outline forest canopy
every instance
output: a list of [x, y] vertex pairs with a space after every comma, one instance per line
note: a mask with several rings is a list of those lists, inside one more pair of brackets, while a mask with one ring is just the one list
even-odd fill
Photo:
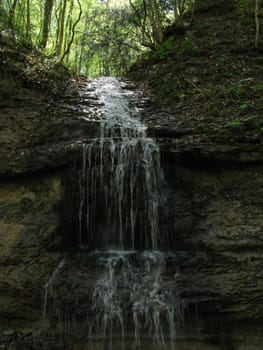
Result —
[[[76, 72], [90, 76], [107, 75], [120, 75], [126, 72], [133, 63], [144, 53], [150, 50], [165, 54], [173, 49], [173, 38], [191, 24], [194, 18], [194, 12], [196, 8], [213, 1], [195, 0], [0, 0], [0, 32], [1, 36], [19, 45], [40, 51], [47, 57], [62, 62], [69, 68]], [[254, 9], [256, 27], [255, 46], [258, 46], [259, 34], [259, 29], [258, 15], [260, 7], [260, 0], [232, 0], [226, 1], [214, 0], [215, 3], [232, 3], [237, 6]]]

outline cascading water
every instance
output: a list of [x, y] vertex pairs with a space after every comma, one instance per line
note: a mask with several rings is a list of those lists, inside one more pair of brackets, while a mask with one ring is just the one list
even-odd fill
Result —
[[111, 251], [99, 260], [105, 270], [104, 276], [97, 281], [92, 298], [94, 311], [96, 312], [96, 321], [92, 325], [91, 334], [95, 333], [99, 328], [103, 333], [104, 337], [110, 339], [110, 346], [113, 336], [113, 332], [118, 329], [123, 339], [128, 330], [133, 330], [133, 335], [136, 346], [139, 346], [145, 334], [156, 342], [156, 348], [161, 349], [167, 346], [167, 339], [168, 337], [172, 350], [175, 337], [176, 323], [182, 319], [182, 304], [177, 296], [176, 285], [176, 275], [169, 281], [165, 279], [165, 261], [170, 255], [155, 251], [145, 251], [140, 253], [117, 251]]
[[80, 208], [79, 213], [80, 229], [79, 236], [80, 244], [95, 248], [101, 247], [107, 248], [111, 246], [122, 249], [151, 249], [156, 250], [160, 239], [158, 229], [158, 211], [160, 200], [160, 185], [162, 181], [162, 174], [158, 147], [154, 141], [146, 136], [146, 128], [139, 120], [137, 111], [129, 107], [125, 92], [121, 89], [117, 80], [112, 78], [101, 78], [95, 82], [97, 95], [103, 103], [104, 107], [102, 112], [103, 118], [100, 129], [100, 137], [83, 146], [83, 156], [82, 173], [80, 179]]
[[[79, 227], [78, 238], [80, 250], [78, 254], [72, 255], [63, 261], [52, 275], [45, 287], [45, 310], [63, 323], [81, 322], [88, 331], [90, 340], [100, 337], [104, 340], [107, 349], [114, 348], [114, 339], [120, 337], [122, 345], [126, 337], [132, 338], [136, 348], [144, 338], [153, 339], [155, 349], [173, 349], [177, 321], [182, 318], [182, 304], [178, 296], [177, 283], [177, 272], [167, 278], [165, 261], [173, 259], [173, 255], [168, 252], [159, 230], [159, 214], [160, 204], [163, 199], [160, 194], [163, 181], [158, 147], [154, 141], [146, 136], [146, 128], [139, 120], [139, 113], [129, 106], [129, 92], [122, 89], [119, 82], [112, 78], [102, 78], [93, 82], [96, 88], [96, 94], [103, 103], [100, 136], [83, 145], [82, 164], [79, 179], [79, 193], [80, 203], [78, 215]], [[157, 250], [164, 247], [166, 251]]]

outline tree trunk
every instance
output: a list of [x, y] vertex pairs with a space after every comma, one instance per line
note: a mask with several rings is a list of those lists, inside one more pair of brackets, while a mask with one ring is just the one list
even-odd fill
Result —
[[30, 0], [27, 0], [26, 7], [26, 41], [29, 45], [31, 42], [31, 27], [30, 10]]
[[80, 22], [82, 14], [82, 9], [81, 4], [79, 0], [77, 0], [79, 8], [79, 14], [77, 19], [73, 25], [72, 29], [72, 33], [71, 38], [64, 53], [63, 54], [60, 61], [62, 62], [64, 59], [69, 53], [74, 40], [75, 33], [75, 29], [78, 23]]
[[15, 16], [16, 6], [18, 2], [18, 0], [14, 0], [10, 9], [9, 14], [9, 21], [8, 19], [10, 29], [11, 29], [12, 35], [14, 38], [15, 34], [14, 25], [14, 20]]
[[52, 14], [52, 12], [54, 4], [54, 0], [47, 0], [45, 1], [44, 12], [43, 27], [42, 34], [41, 43], [40, 45], [43, 49], [46, 48], [48, 39], [50, 26]]
[[163, 38], [163, 32], [161, 16], [159, 8], [157, 3], [156, 0], [152, 0], [152, 10], [153, 14], [152, 19], [153, 19], [152, 24], [154, 35], [154, 40], [159, 44], [162, 42]]
[[256, 28], [255, 39], [255, 47], [258, 48], [259, 36], [260, 27], [259, 22], [259, 14], [260, 0], [255, 0], [255, 24]]
[[138, 25], [142, 34], [142, 40], [141, 44], [146, 47], [153, 49], [154, 48], [154, 44], [152, 36], [147, 26], [147, 20], [149, 16], [149, 14], [147, 0], [143, 0], [142, 5], [143, 5], [143, 9], [142, 13], [141, 13], [139, 8], [136, 8], [135, 4], [130, 0], [129, 1], [130, 5], [138, 22]]
[[67, 0], [62, 0], [62, 4], [59, 15], [58, 31], [57, 36], [57, 41], [55, 50], [55, 54], [56, 56], [60, 56], [62, 49], [63, 40], [64, 36], [64, 30], [65, 18], [66, 10]]
[[[74, 0], [69, 0], [70, 2], [67, 16], [65, 28], [64, 42], [63, 47], [66, 49], [68, 46], [71, 39], [73, 27], [73, 14], [74, 4]], [[66, 57], [66, 63], [68, 63], [69, 58], [69, 54], [67, 54]]]
[[176, 23], [177, 27], [182, 28], [184, 28], [183, 16], [185, 9], [185, 5], [186, 1], [184, 0], [175, 0], [173, 1], [174, 11], [174, 16]]

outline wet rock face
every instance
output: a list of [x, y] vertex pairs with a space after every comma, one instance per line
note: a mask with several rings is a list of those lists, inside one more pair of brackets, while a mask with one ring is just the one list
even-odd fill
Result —
[[70, 245], [71, 241], [67, 241], [72, 215], [76, 214], [77, 207], [70, 201], [72, 188], [64, 184], [64, 166], [67, 178], [69, 173], [67, 168], [72, 165], [72, 160], [82, 146], [82, 142], [93, 137], [97, 134], [100, 117], [98, 111], [98, 100], [93, 91], [89, 90], [86, 82], [80, 84], [77, 90], [67, 91], [61, 100], [56, 101], [45, 95], [31, 89], [22, 89], [14, 96], [0, 99], [1, 110], [0, 115], [1, 124], [0, 137], [0, 289], [0, 315], [1, 319], [11, 320], [24, 319], [28, 321], [42, 318], [44, 286], [64, 254], [65, 244]]
[[[164, 226], [166, 230], [174, 230], [173, 249], [187, 252], [188, 258], [180, 264], [182, 284], [182, 292], [186, 299], [195, 300], [199, 305], [200, 311], [209, 312], [215, 308], [229, 317], [239, 319], [262, 317], [263, 279], [262, 233], [263, 229], [263, 191], [262, 166], [240, 167], [229, 168], [218, 165], [214, 168], [195, 168], [171, 166], [167, 164], [164, 165], [171, 191], [169, 193], [167, 206], [164, 211], [166, 216]], [[208, 307], [207, 301], [214, 302], [214, 306]], [[170, 223], [170, 227], [165, 227], [165, 223]]]
[[0, 98], [0, 104], [1, 108], [0, 117], [1, 122], [0, 137], [0, 177], [5, 176], [14, 176], [17, 174], [34, 173], [34, 172], [68, 165], [70, 157], [81, 147], [81, 141], [94, 137], [98, 133], [99, 117], [97, 111], [98, 103], [97, 98], [93, 96], [92, 91], [87, 92], [87, 84], [79, 85], [79, 90], [70, 91], [64, 95], [63, 99], [55, 101], [38, 92], [25, 89], [21, 91], [18, 96], [10, 96], [10, 98], [4, 100]]
[[[167, 246], [178, 253], [175, 263], [180, 269], [180, 294], [189, 305], [196, 303], [200, 313], [209, 314], [216, 311], [237, 319], [260, 318], [263, 311], [261, 307], [263, 285], [262, 254], [263, 191], [262, 166], [229, 168], [218, 165], [214, 168], [191, 167], [170, 161], [162, 163], [167, 184], [168, 198], [162, 211], [161, 222], [161, 232], [169, 238]], [[69, 217], [72, 207], [68, 200], [72, 188], [66, 186], [59, 175], [40, 175], [30, 179], [19, 178], [14, 181], [2, 183], [0, 189], [1, 218], [0, 222], [1, 234], [0, 259], [1, 265], [1, 289], [0, 303], [1, 315], [13, 318], [39, 319], [42, 313], [44, 286], [57, 266], [63, 255], [65, 238], [69, 232], [63, 229], [66, 225], [72, 236]], [[174, 266], [167, 270], [174, 271]]]
[[0, 237], [0, 311], [1, 317], [13, 318], [16, 319], [20, 318], [30, 320], [39, 318], [42, 305], [42, 289], [61, 254], [61, 237], [59, 234], [61, 222], [61, 214], [59, 209], [63, 195], [61, 180], [58, 176], [50, 176], [46, 175], [39, 178], [24, 179], [22, 178], [15, 181], [2, 183], [0, 187]]
[[[168, 126], [161, 129], [156, 127], [148, 133], [159, 140], [162, 153], [162, 164], [166, 181], [167, 200], [161, 212], [161, 231], [168, 241], [164, 244], [176, 253], [175, 260], [168, 269], [168, 273], [173, 274], [179, 269], [180, 273], [178, 283], [179, 293], [191, 310], [196, 309], [206, 318], [214, 314], [221, 315], [227, 320], [262, 319], [263, 309], [263, 259], [262, 255], [263, 205], [262, 153], [258, 144], [252, 144], [250, 150], [241, 144], [229, 146], [226, 140], [203, 140], [194, 137], [188, 130], [173, 130]], [[75, 239], [74, 235], [73, 218], [77, 216], [78, 204], [70, 202], [73, 190], [64, 180], [65, 175], [61, 166], [70, 165], [73, 155], [79, 151], [82, 142], [97, 135], [99, 121], [98, 102], [91, 92], [84, 90], [75, 98], [68, 96], [61, 106], [52, 106], [53, 112], [48, 109], [26, 110], [25, 103], [20, 108], [7, 106], [0, 137], [0, 175], [4, 177], [0, 184], [0, 314], [2, 318], [12, 320], [23, 319], [27, 322], [41, 320], [44, 298], [44, 286]], [[83, 281], [75, 274], [76, 282], [81, 288]], [[47, 172], [51, 168], [57, 168], [56, 172]], [[76, 101], [82, 105], [76, 107]]]

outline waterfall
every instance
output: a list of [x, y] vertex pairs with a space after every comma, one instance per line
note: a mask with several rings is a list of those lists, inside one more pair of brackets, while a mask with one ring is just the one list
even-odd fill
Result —
[[[45, 312], [59, 320], [60, 328], [69, 332], [69, 325], [75, 322], [84, 324], [84, 333], [89, 333], [89, 341], [96, 339], [103, 339], [105, 349], [119, 348], [114, 343], [118, 337], [123, 345], [127, 338], [132, 339], [135, 348], [139, 347], [145, 338], [152, 341], [152, 349], [173, 349], [177, 322], [183, 318], [183, 305], [179, 297], [177, 282], [178, 272], [167, 275], [167, 261], [173, 261], [174, 257], [167, 246], [164, 252], [160, 250], [164, 245], [159, 226], [159, 212], [162, 201], [161, 188], [164, 182], [160, 162], [159, 148], [152, 138], [147, 137], [145, 125], [140, 121], [140, 114], [135, 108], [129, 105], [129, 98], [132, 93], [122, 88], [120, 83], [115, 78], [101, 78], [92, 82], [102, 106], [101, 117], [100, 136], [82, 145], [81, 165], [79, 175], [78, 241], [80, 250], [76, 253], [69, 255], [57, 268], [45, 286]], [[93, 349], [92, 345], [83, 348]]]
[[100, 137], [93, 140], [87, 144], [83, 144], [82, 171], [80, 177], [79, 240], [80, 244], [92, 248], [105, 248], [112, 247], [123, 249], [149, 249], [156, 250], [160, 241], [158, 219], [160, 200], [160, 186], [162, 182], [162, 175], [158, 145], [146, 135], [146, 127], [139, 119], [139, 113], [128, 105], [127, 92], [121, 88], [119, 82], [113, 78], [101, 78], [93, 82], [97, 95], [104, 106], [102, 113], [103, 117], [100, 127]]
[[[95, 320], [91, 327], [91, 334], [96, 333], [100, 327], [105, 339], [113, 339], [112, 331], [120, 330], [121, 337], [124, 338], [127, 328], [132, 329], [134, 333], [134, 339], [136, 346], [139, 346], [145, 334], [150, 338], [154, 340], [158, 349], [164, 348], [168, 337], [172, 349], [175, 338], [177, 322], [182, 319], [182, 306], [177, 297], [176, 284], [176, 276], [169, 281], [165, 280], [165, 260], [168, 258], [169, 254], [156, 251], [145, 251], [140, 254], [135, 254], [128, 251], [112, 251], [98, 260], [104, 268], [104, 276], [97, 281], [92, 298], [93, 302], [93, 306], [96, 316]], [[127, 311], [131, 320], [125, 322], [125, 318], [127, 318]]]

